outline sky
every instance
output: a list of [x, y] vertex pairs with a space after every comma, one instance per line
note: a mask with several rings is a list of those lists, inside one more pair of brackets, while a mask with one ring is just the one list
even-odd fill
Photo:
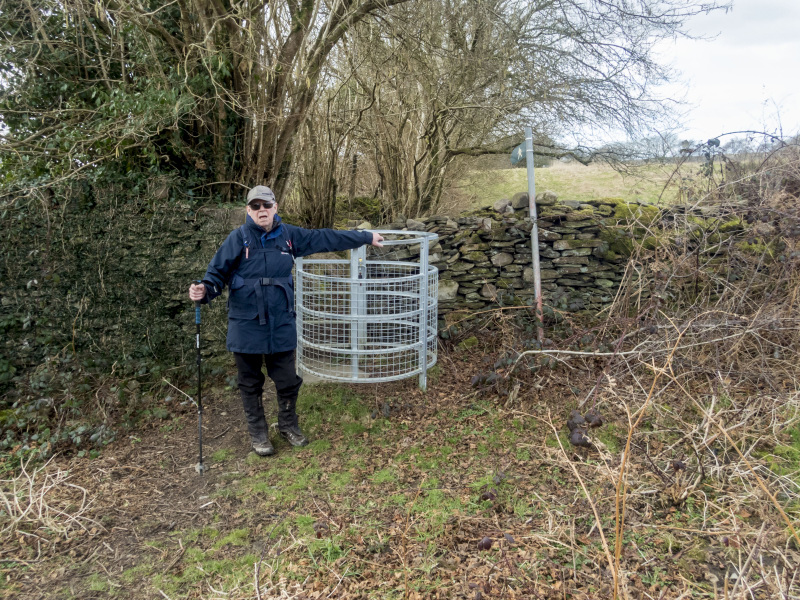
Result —
[[776, 133], [782, 128], [783, 135], [800, 134], [800, 0], [734, 0], [731, 9], [695, 17], [689, 23], [689, 31], [694, 35], [714, 38], [710, 40], [680, 40], [662, 43], [659, 50], [663, 59], [681, 72], [682, 85], [669, 86], [670, 95], [680, 96], [684, 94], [688, 106], [679, 135], [683, 138], [702, 141], [724, 133], [749, 129]]

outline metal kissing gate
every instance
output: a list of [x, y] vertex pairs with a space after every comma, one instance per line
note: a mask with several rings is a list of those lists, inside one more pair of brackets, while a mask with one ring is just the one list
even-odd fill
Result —
[[438, 269], [429, 264], [429, 247], [439, 238], [435, 233], [379, 230], [384, 239], [383, 248], [363, 247], [350, 251], [350, 259], [296, 259], [296, 305], [298, 336], [297, 362], [300, 370], [327, 380], [354, 382], [386, 382], [418, 375], [420, 388], [425, 389], [427, 371], [437, 361], [437, 325]]

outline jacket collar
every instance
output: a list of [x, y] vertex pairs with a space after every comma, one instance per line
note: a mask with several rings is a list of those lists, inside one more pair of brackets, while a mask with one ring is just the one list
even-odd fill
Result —
[[248, 213], [246, 216], [246, 225], [251, 228], [261, 241], [261, 246], [264, 247], [267, 240], [273, 239], [279, 236], [282, 230], [282, 222], [280, 216], [276, 215], [274, 216], [272, 229], [268, 232], [262, 227], [255, 222]]

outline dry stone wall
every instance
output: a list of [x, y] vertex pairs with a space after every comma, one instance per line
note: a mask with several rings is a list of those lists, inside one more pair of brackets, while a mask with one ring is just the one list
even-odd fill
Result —
[[[49, 206], [26, 198], [7, 203], [0, 235], [6, 259], [0, 263], [0, 334], [0, 395], [16, 374], [40, 368], [55, 355], [61, 360], [80, 359], [86, 367], [111, 370], [124, 376], [140, 375], [157, 366], [173, 370], [191, 364], [194, 351], [194, 311], [186, 293], [190, 280], [202, 277], [209, 259], [228, 233], [241, 222], [242, 209], [234, 210], [196, 207], [145, 200], [89, 202], [80, 196], [65, 196], [55, 197]], [[208, 352], [224, 351], [225, 327], [225, 301], [204, 309], [203, 340]]]
[[[441, 314], [457, 310], [476, 310], [499, 303], [530, 302], [534, 297], [534, 278], [532, 266], [531, 237], [532, 222], [528, 215], [528, 194], [520, 192], [511, 200], [502, 200], [476, 214], [455, 219], [437, 216], [416, 220], [409, 219], [389, 224], [389, 229], [425, 230], [439, 234], [439, 241], [431, 250], [431, 262], [440, 269], [439, 310]], [[657, 218], [658, 210], [649, 205], [628, 203], [612, 198], [581, 202], [559, 199], [552, 191], [537, 195], [539, 247], [543, 301], [557, 310], [576, 311], [598, 311], [611, 302], [620, 283], [631, 248], [630, 222], [647, 223]]]

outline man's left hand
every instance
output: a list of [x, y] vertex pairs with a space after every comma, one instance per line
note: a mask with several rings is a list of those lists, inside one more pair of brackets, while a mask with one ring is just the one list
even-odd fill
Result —
[[369, 244], [375, 247], [384, 247], [381, 243], [384, 239], [381, 235], [377, 233], [373, 233], [372, 236], [372, 240]]

